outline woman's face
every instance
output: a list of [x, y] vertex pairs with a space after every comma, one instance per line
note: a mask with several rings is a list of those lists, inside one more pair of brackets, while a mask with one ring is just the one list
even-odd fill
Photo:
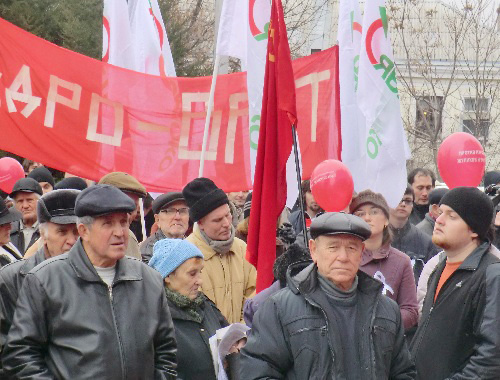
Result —
[[201, 288], [202, 282], [201, 273], [204, 266], [204, 260], [198, 257], [194, 257], [187, 260], [183, 263], [173, 272], [165, 278], [165, 282], [168, 288], [181, 294], [193, 300], [198, 296], [200, 286]]
[[354, 213], [354, 215], [361, 217], [364, 221], [370, 225], [371, 230], [372, 234], [370, 239], [381, 236], [383, 234], [384, 228], [388, 226], [388, 220], [383, 210], [371, 204], [366, 204], [358, 208]]

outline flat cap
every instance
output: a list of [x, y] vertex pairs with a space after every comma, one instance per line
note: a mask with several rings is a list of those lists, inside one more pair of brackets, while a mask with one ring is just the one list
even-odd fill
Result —
[[167, 206], [172, 203], [180, 200], [185, 201], [185, 199], [182, 193], [180, 192], [171, 192], [163, 194], [162, 194], [155, 199], [152, 204], [153, 213], [158, 214], [161, 210]]
[[371, 230], [369, 225], [362, 219], [354, 215], [336, 212], [328, 212], [330, 213], [325, 213], [313, 220], [310, 227], [311, 238], [314, 239], [321, 235], [335, 235], [339, 234], [346, 235], [352, 235], [357, 237], [364, 241], [371, 236]]
[[5, 201], [5, 200], [0, 198], [0, 225], [2, 225], [16, 221], [20, 220], [22, 218], [22, 214], [13, 207], [9, 208], [7, 208]]
[[135, 194], [144, 199], [147, 195], [147, 192], [144, 186], [135, 178], [129, 174], [124, 172], [113, 172], [104, 176], [99, 180], [98, 184], [105, 184], [114, 186], [118, 188], [123, 191]]
[[38, 183], [42, 182], [46, 182], [50, 184], [53, 188], [54, 186], [54, 179], [51, 172], [50, 172], [46, 167], [42, 166], [32, 170], [27, 176], [28, 178], [32, 178], [36, 180]]
[[10, 195], [12, 198], [19, 192], [25, 192], [36, 193], [40, 195], [40, 197], [43, 193], [42, 189], [38, 182], [35, 179], [31, 178], [24, 178], [20, 179], [14, 184], [13, 189]]
[[42, 196], [37, 203], [37, 218], [40, 223], [49, 222], [60, 224], [72, 224], [76, 223], [75, 206], [76, 199], [80, 192], [79, 190], [60, 189], [49, 192]]
[[116, 187], [111, 185], [106, 185], [98, 184], [89, 187], [81, 192], [76, 199], [75, 209], [75, 213], [78, 217], [89, 216], [99, 216], [112, 213], [123, 212], [129, 213], [133, 212], [136, 208], [134, 201]]

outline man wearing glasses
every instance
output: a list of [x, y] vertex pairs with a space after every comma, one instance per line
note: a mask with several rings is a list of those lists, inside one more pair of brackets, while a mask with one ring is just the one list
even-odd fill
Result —
[[430, 237], [421, 231], [408, 220], [412, 212], [414, 200], [414, 193], [412, 187], [408, 185], [400, 203], [395, 209], [391, 209], [389, 219], [391, 231], [393, 234], [393, 239], [392, 246], [408, 255], [412, 261], [413, 270], [415, 278], [415, 282], [417, 283], [425, 263], [431, 258], [439, 252], [439, 248], [434, 245]]
[[183, 239], [189, 226], [189, 209], [181, 192], [170, 192], [161, 195], [155, 199], [152, 205], [155, 221], [158, 225], [158, 229], [156, 233], [152, 235], [141, 244], [140, 249], [143, 261], [148, 263], [152, 256], [153, 248], [154, 244], [161, 239], [170, 238]]

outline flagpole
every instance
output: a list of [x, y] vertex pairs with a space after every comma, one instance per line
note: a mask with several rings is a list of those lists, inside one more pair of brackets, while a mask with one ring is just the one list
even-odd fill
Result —
[[200, 161], [199, 173], [199, 177], [203, 177], [204, 165], [205, 158], [206, 152], [206, 148], [208, 137], [208, 132], [210, 124], [211, 116], [213, 108], [215, 88], [216, 86], [217, 77], [219, 69], [220, 61], [220, 56], [216, 54], [210, 92], [205, 123]]
[[301, 182], [300, 164], [299, 159], [297, 139], [295, 124], [292, 124], [291, 129], [292, 127], [293, 144], [295, 160], [297, 179], [298, 188], [299, 194], [299, 202], [301, 218], [303, 229], [303, 236], [305, 247], [308, 248], [307, 230], [305, 218], [305, 214], [303, 196]]
[[145, 219], [144, 210], [144, 206], [143, 199], [141, 198], [139, 198], [140, 214], [141, 224], [141, 228], [143, 237], [143, 241], [147, 239], [146, 232]]

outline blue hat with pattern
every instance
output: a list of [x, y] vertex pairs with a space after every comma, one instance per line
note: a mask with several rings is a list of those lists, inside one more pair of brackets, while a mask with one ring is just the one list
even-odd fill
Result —
[[179, 239], [172, 239], [166, 238], [155, 243], [153, 249], [153, 255], [148, 265], [156, 270], [165, 278], [175, 270], [183, 263], [189, 259], [195, 257], [204, 258], [202, 252], [193, 244], [185, 240]]

